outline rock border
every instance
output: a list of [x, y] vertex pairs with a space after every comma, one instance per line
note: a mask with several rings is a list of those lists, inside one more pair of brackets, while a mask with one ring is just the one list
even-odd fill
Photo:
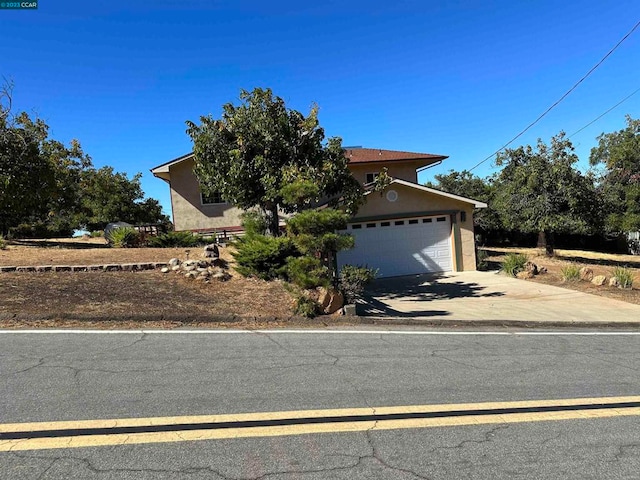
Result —
[[0, 273], [27, 272], [76, 272], [99, 271], [139, 271], [159, 269], [164, 268], [168, 266], [168, 262], [141, 262], [139, 263], [107, 264], [81, 265], [48, 265], [26, 266], [0, 266]]

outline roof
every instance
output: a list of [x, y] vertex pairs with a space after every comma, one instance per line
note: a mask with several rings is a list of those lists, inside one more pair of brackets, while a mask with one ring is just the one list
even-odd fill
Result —
[[[345, 154], [351, 164], [360, 163], [389, 162], [413, 160], [426, 160], [428, 164], [448, 158], [448, 156], [434, 154], [389, 150], [355, 147], [346, 147]], [[169, 168], [173, 165], [194, 157], [192, 152], [176, 158], [151, 169], [152, 173], [157, 176], [162, 173], [169, 173]]]
[[[400, 185], [430, 193], [452, 199], [462, 202], [472, 204], [476, 208], [487, 208], [488, 205], [486, 203], [475, 200], [446, 192], [428, 187], [415, 183], [404, 180], [398, 179], [393, 179], [389, 185]], [[366, 192], [365, 191], [365, 195], [369, 194], [373, 191], [370, 190]]]
[[433, 154], [380, 149], [364, 148], [359, 147], [357, 148], [345, 148], [345, 154], [350, 163], [361, 163], [384, 162], [395, 161], [418, 160], [429, 160], [430, 163], [448, 158], [448, 156]]

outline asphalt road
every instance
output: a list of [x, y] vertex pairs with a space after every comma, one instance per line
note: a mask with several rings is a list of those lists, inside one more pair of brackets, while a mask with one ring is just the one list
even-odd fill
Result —
[[[0, 332], [0, 426], [12, 423], [117, 419], [333, 409], [376, 408], [399, 406], [631, 396], [640, 395], [640, 335], [492, 335], [340, 333], [187, 333], [177, 334], [139, 333], [35, 334]], [[73, 448], [31, 449], [0, 452], [0, 479], [140, 479], [333, 479], [511, 479], [515, 478], [638, 479], [640, 470], [640, 418], [639, 414], [608, 417], [381, 430], [343, 431], [289, 435], [274, 434], [209, 440]]]

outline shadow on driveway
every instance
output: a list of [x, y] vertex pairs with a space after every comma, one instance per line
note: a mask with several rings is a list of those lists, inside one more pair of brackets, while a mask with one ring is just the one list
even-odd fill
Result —
[[[448, 275], [444, 273], [429, 274], [387, 278], [377, 280], [368, 286], [358, 307], [358, 314], [368, 316], [424, 317], [449, 316], [451, 312], [444, 310], [417, 310], [412, 307], [420, 307], [422, 302], [428, 302], [438, 300], [450, 300], [477, 297], [498, 297], [503, 296], [504, 292], [492, 292], [482, 293], [487, 287], [474, 282], [466, 282], [459, 280], [454, 280]], [[399, 310], [391, 305], [398, 305], [402, 304], [404, 310]]]

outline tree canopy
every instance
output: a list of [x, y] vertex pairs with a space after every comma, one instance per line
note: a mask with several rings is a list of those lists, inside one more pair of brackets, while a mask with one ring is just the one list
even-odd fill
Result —
[[329, 138], [326, 142], [324, 131], [317, 118], [318, 107], [314, 105], [307, 116], [286, 106], [282, 98], [273, 95], [270, 89], [257, 88], [250, 92], [241, 89], [239, 105], [224, 104], [222, 118], [214, 119], [211, 115], [201, 117], [199, 126], [189, 120], [187, 132], [194, 143], [195, 172], [205, 193], [218, 192], [227, 200], [243, 209], [258, 207], [268, 216], [269, 231], [274, 235], [279, 235], [278, 210], [292, 213], [307, 209], [326, 197], [334, 205], [341, 202], [349, 213], [355, 212], [362, 201], [362, 188], [351, 174], [339, 138]]
[[590, 163], [594, 166], [601, 165], [605, 167], [598, 186], [604, 198], [606, 207], [606, 226], [609, 231], [616, 233], [640, 230], [640, 119], [634, 119], [627, 115], [626, 119], [627, 127], [618, 131], [599, 135], [598, 140], [598, 145], [591, 150]]
[[578, 160], [574, 152], [574, 148], [563, 132], [552, 138], [549, 146], [539, 139], [536, 148], [529, 146], [522, 146], [515, 149], [507, 149], [497, 155], [496, 165], [503, 167], [495, 180], [496, 187], [493, 204], [506, 228], [527, 233], [539, 232], [541, 243], [546, 245], [548, 253], [553, 253], [553, 234], [558, 233], [590, 233], [597, 220], [597, 202], [593, 179], [584, 175], [574, 167]]
[[93, 168], [91, 158], [84, 153], [78, 140], [72, 140], [68, 146], [59, 141], [49, 137], [49, 126], [41, 119], [31, 117], [25, 112], [14, 115], [11, 108], [12, 86], [5, 84], [0, 90], [0, 234], [6, 234], [20, 225], [23, 233], [36, 224], [39, 235], [71, 234], [74, 229], [82, 228], [101, 229], [110, 221], [124, 221], [132, 223], [152, 223], [169, 220], [161, 212], [160, 204], [154, 199], [145, 199], [140, 184], [140, 174], [129, 180], [125, 173], [114, 173], [112, 168], [107, 167], [97, 170]]

